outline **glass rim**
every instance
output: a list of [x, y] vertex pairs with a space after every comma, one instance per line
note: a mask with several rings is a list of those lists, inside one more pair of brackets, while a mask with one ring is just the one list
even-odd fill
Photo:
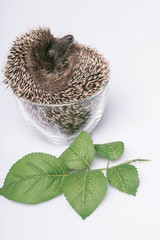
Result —
[[43, 106], [58, 107], [66, 106], [68, 105], [72, 105], [83, 102], [83, 101], [88, 100], [98, 95], [98, 93], [99, 95], [102, 90], [103, 92], [103, 88], [104, 90], [106, 86], [107, 88], [109, 84], [109, 80], [108, 80], [105, 85], [100, 88], [99, 91], [90, 96], [87, 97], [80, 100], [78, 100], [71, 102], [59, 104], [51, 104], [41, 103], [33, 102], [29, 100], [27, 100], [22, 97], [18, 97], [16, 93], [14, 93], [14, 94], [18, 100], [22, 100], [23, 102], [31, 104], [32, 105], [41, 106], [45, 107]]

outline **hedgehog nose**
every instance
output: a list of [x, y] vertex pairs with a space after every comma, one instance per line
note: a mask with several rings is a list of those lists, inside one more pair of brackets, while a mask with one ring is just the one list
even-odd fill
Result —
[[73, 35], [69, 34], [71, 35], [66, 35], [65, 37], [68, 42], [71, 43], [75, 40], [74, 39]]

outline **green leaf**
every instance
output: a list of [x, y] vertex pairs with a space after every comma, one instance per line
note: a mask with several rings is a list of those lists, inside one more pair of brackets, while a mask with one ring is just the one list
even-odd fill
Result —
[[68, 171], [63, 162], [51, 155], [42, 153], [32, 153], [25, 156], [20, 160], [15, 163], [11, 168], [7, 175], [3, 186], [0, 191], [0, 194], [9, 199], [18, 202], [33, 204], [38, 203], [49, 200], [58, 195], [62, 192], [61, 188], [63, 180], [67, 176]]
[[107, 171], [107, 177], [110, 184], [115, 187], [119, 190], [125, 193], [135, 196], [138, 186], [138, 174], [137, 170], [133, 165], [125, 164], [123, 165], [121, 165], [109, 168]]
[[64, 193], [66, 198], [75, 211], [84, 219], [90, 215], [97, 207], [105, 196], [107, 189], [107, 180], [103, 173], [98, 170], [94, 170], [96, 171], [83, 171], [70, 174], [69, 177], [67, 177], [63, 183], [62, 189]]
[[119, 141], [115, 142], [114, 142], [103, 144], [95, 144], [94, 147], [96, 151], [100, 156], [105, 158], [109, 160], [116, 160], [123, 154], [124, 150], [124, 146], [123, 142]]
[[69, 147], [63, 152], [59, 158], [59, 159], [63, 160], [66, 165], [69, 169], [80, 170], [89, 167], [89, 166], [92, 161], [94, 157], [94, 153], [95, 153], [93, 142], [90, 136], [87, 132], [83, 131], [82, 131]]

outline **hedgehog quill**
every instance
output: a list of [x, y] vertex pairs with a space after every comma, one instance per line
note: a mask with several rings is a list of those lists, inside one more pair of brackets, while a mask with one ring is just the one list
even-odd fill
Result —
[[[52, 35], [49, 29], [45, 28], [37, 28], [39, 29], [34, 29], [16, 38], [9, 52], [5, 68], [5, 77], [4, 82], [18, 98], [30, 101], [24, 103], [26, 109], [34, 119], [36, 121], [45, 129], [51, 129], [54, 124], [60, 129], [57, 131], [61, 131], [68, 135], [72, 134], [80, 130], [89, 119], [93, 113], [92, 111], [99, 101], [99, 98], [92, 99], [90, 103], [91, 107], [81, 105], [81, 103], [75, 107], [71, 107], [69, 106], [61, 109], [60, 113], [58, 113], [53, 109], [46, 110], [45, 105], [42, 109], [31, 106], [30, 103], [47, 104], [63, 104], [80, 101], [97, 93], [108, 83], [110, 70], [108, 63], [101, 54], [100, 54], [95, 50], [74, 41], [74, 37], [71, 35], [67, 35], [61, 38], [57, 38]], [[63, 119], [67, 122], [67, 125], [64, 124]]]

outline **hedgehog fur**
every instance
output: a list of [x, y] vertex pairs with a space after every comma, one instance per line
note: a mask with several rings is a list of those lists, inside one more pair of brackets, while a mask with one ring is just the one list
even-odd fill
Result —
[[[97, 113], [101, 107], [101, 99], [104, 98], [105, 92], [106, 91], [101, 88], [108, 83], [109, 77], [109, 67], [104, 57], [95, 50], [81, 44], [75, 43], [72, 35], [68, 35], [62, 38], [54, 38], [49, 29], [43, 28], [39, 28], [30, 31], [16, 38], [9, 52], [4, 73], [5, 77], [4, 82], [14, 93], [19, 98], [24, 99], [21, 103], [25, 111], [36, 124], [38, 126], [47, 132], [55, 135], [61, 133], [69, 136], [75, 134], [81, 130], [95, 118]], [[62, 104], [69, 103], [74, 102], [76, 103], [72, 105], [57, 105], [57, 107], [51, 105], [53, 104]], [[99, 94], [91, 98], [86, 98], [97, 93]], [[43, 105], [31, 104], [33, 103], [37, 103]], [[86, 102], [81, 102], [82, 98]], [[42, 104], [51, 104], [47, 106]], [[98, 120], [94, 119], [96, 123]]]
[[[73, 39], [72, 35], [68, 35], [62, 38], [54, 38], [49, 29], [43, 28], [38, 28], [30, 31], [22, 35], [15, 40], [10, 50], [5, 68], [5, 78], [4, 83], [7, 84], [16, 95], [32, 102], [54, 104], [60, 104], [77, 101], [92, 95], [97, 92], [108, 82], [109, 76], [109, 67], [104, 57], [95, 50], [72, 41]], [[60, 51], [59, 55], [56, 53]]]

